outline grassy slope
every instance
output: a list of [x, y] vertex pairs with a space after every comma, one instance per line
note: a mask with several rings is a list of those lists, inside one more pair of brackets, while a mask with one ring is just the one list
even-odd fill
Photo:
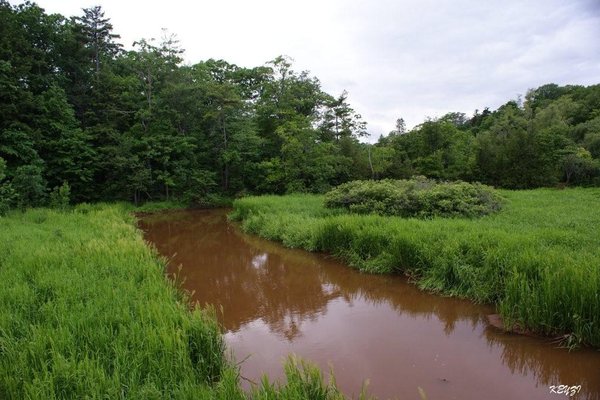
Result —
[[571, 333], [570, 339], [600, 347], [600, 189], [577, 189], [560, 190], [501, 191], [507, 201], [504, 210], [498, 214], [478, 219], [441, 219], [425, 220], [347, 214], [342, 211], [324, 209], [321, 197], [312, 195], [272, 196], [244, 198], [235, 202], [232, 217], [243, 221], [243, 229], [270, 239], [281, 241], [287, 246], [335, 254], [361, 270], [379, 273], [406, 273], [415, 277], [422, 288], [447, 294], [467, 297], [480, 302], [495, 303], [508, 324], [515, 322], [531, 330], [550, 335]]
[[219, 398], [223, 399], [262, 398], [338, 398], [338, 392], [325, 385], [315, 369], [299, 367], [290, 361], [287, 366], [290, 382], [284, 387], [274, 387], [267, 383], [252, 394], [244, 394], [239, 388], [237, 372], [225, 362], [223, 344], [216, 321], [204, 312], [189, 309], [182, 294], [164, 278], [162, 263], [145, 244], [124, 205], [82, 205], [73, 212], [65, 213], [39, 209], [0, 218], [0, 367], [0, 399], [111, 398], [151, 399], [156, 398]]

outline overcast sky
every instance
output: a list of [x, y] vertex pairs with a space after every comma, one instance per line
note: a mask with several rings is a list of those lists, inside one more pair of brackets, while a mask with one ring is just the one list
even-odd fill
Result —
[[471, 115], [474, 110], [488, 106], [493, 109], [531, 88], [547, 83], [586, 85], [600, 83], [600, 0], [517, 0], [513, 1], [463, 0], [444, 1], [422, 0], [397, 1], [387, 0], [309, 0], [297, 1], [267, 0], [158, 1], [120, 0], [39, 0], [38, 4], [49, 12], [57, 12], [67, 16], [82, 15], [81, 8], [101, 5], [128, 49], [137, 38], [161, 37], [161, 27], [177, 35], [188, 63], [214, 58], [249, 67], [261, 65], [281, 54], [294, 58], [294, 70], [308, 70], [319, 79], [327, 93], [337, 95], [347, 89], [350, 103], [365, 119], [373, 139], [393, 129], [397, 118], [403, 117], [410, 128], [428, 117], [440, 116], [449, 111], [460, 111]]

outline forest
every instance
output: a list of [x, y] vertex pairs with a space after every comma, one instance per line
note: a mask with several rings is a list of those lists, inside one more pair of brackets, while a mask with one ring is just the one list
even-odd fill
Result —
[[120, 38], [100, 6], [82, 10], [81, 16], [69, 17], [48, 13], [33, 3], [14, 4], [0, 0], [0, 213], [12, 208], [25, 208], [69, 201], [74, 203], [121, 199], [139, 204], [149, 200], [174, 200], [197, 204], [208, 204], [247, 194], [322, 193], [342, 183], [358, 179], [408, 178], [420, 174], [434, 179], [474, 181], [509, 189], [575, 185], [594, 186], [600, 185], [600, 85], [586, 86], [546, 84], [493, 110], [483, 105], [470, 116], [460, 112], [450, 112], [408, 129], [400, 116], [395, 129], [372, 144], [366, 143], [367, 124], [348, 102], [348, 93], [327, 94], [318, 79], [306, 71], [294, 71], [291, 58], [279, 56], [261, 66], [250, 68], [212, 59], [189, 65], [183, 62], [183, 51], [174, 35], [164, 31], [162, 39], [139, 39], [129, 51], [118, 42]]

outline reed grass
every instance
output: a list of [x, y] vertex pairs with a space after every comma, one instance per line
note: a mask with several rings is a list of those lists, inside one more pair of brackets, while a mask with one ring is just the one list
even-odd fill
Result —
[[224, 343], [214, 316], [210, 310], [190, 309], [186, 296], [164, 277], [164, 262], [145, 244], [126, 205], [85, 204], [67, 212], [39, 209], [12, 213], [0, 219], [0, 369], [0, 399], [233, 399], [272, 398], [303, 399], [303, 392], [293, 388], [325, 388], [325, 399], [338, 398], [338, 392], [333, 385], [325, 383], [315, 367], [288, 361], [286, 367], [289, 371], [287, 384], [276, 386], [267, 383], [248, 394], [240, 389], [238, 372], [224, 355]]
[[477, 219], [459, 218], [442, 218], [422, 219], [350, 214], [344, 210], [324, 208], [322, 196], [308, 195], [250, 197], [236, 200], [231, 218], [242, 221], [243, 230], [283, 243], [287, 246], [327, 252], [337, 256], [360, 270], [375, 273], [402, 273], [411, 276], [421, 288], [443, 294], [469, 298], [477, 302], [496, 304], [507, 326], [518, 326], [541, 334], [555, 336], [566, 334], [570, 344], [583, 343], [600, 348], [600, 188], [575, 188], [565, 190], [541, 189], [522, 191], [499, 191], [506, 201], [503, 211]]

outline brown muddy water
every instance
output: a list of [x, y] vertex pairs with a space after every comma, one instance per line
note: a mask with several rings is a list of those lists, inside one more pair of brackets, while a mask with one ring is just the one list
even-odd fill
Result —
[[[283, 378], [282, 361], [292, 352], [317, 364], [326, 372], [332, 367], [339, 387], [349, 396], [357, 396], [365, 379], [370, 393], [382, 399], [419, 399], [418, 387], [422, 388], [429, 399], [600, 399], [600, 351], [585, 349], [570, 352], [556, 347], [547, 340], [506, 333], [488, 325], [486, 315], [494, 312], [493, 308], [461, 300], [433, 295], [420, 291], [401, 277], [362, 274], [326, 256], [292, 249], [243, 233], [233, 224], [227, 222], [225, 210], [167, 212], [144, 217], [140, 224], [147, 240], [155, 245], [159, 252], [170, 259], [169, 273], [179, 271], [185, 289], [193, 292], [192, 299], [201, 304], [211, 304], [222, 310], [220, 318], [228, 348], [238, 362], [249, 356], [241, 365], [241, 376], [258, 383], [265, 372], [272, 378]], [[573, 397], [550, 392], [558, 390], [558, 385], [582, 386]]]

